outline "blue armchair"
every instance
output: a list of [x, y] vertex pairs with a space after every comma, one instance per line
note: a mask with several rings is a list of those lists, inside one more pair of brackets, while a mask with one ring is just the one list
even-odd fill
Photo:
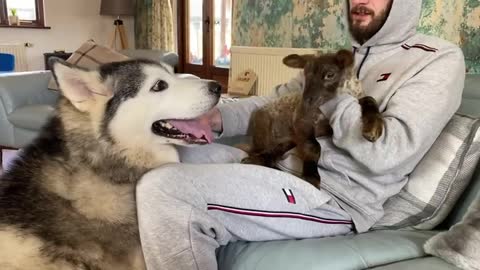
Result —
[[18, 149], [24, 146], [32, 140], [46, 121], [48, 117], [53, 111], [53, 107], [57, 100], [60, 93], [47, 89], [48, 83], [52, 75], [50, 71], [37, 71], [35, 72], [30, 72], [8, 73], [0, 74], [0, 151], [3, 149]]
[[11, 72], [15, 70], [15, 56], [11, 54], [1, 53], [0, 54], [0, 73], [5, 72]]

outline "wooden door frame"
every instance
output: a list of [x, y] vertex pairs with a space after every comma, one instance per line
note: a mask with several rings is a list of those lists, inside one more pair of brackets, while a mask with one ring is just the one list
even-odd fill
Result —
[[[203, 11], [202, 10], [203, 18], [203, 35], [202, 33], [203, 41], [203, 65], [193, 65], [188, 63], [188, 54], [189, 50], [187, 41], [188, 33], [188, 15], [187, 0], [177, 0], [177, 35], [179, 60], [179, 64], [178, 66], [179, 72], [190, 72], [199, 75], [203, 78], [210, 79], [215, 79], [215, 77], [224, 77], [228, 79], [229, 72], [229, 68], [221, 68], [214, 66], [214, 61], [213, 57], [214, 51], [212, 50], [214, 42], [214, 35], [212, 34], [214, 31], [214, 9], [213, 0], [204, 0]], [[210, 20], [208, 32], [205, 31], [206, 23], [204, 18], [209, 18]], [[233, 0], [232, 1], [232, 9], [233, 7]]]
[[184, 72], [184, 62], [183, 60], [185, 48], [185, 38], [184, 36], [183, 29], [186, 29], [185, 24], [185, 18], [181, 16], [183, 16], [183, 10], [185, 10], [185, 2], [182, 0], [173, 0], [177, 2], [177, 6], [176, 8], [177, 12], [176, 16], [177, 16], [177, 48], [179, 57], [178, 66], [178, 71], [182, 73]]

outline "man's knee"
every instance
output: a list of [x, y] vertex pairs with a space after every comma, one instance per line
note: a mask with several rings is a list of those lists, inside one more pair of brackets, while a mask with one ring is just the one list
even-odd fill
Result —
[[170, 193], [169, 189], [173, 187], [172, 183], [177, 180], [179, 168], [172, 166], [167, 165], [152, 170], [144, 174], [138, 181], [136, 189], [137, 197], [150, 197], [153, 195], [151, 194], [158, 195], [166, 192]]
[[169, 201], [177, 199], [194, 201], [194, 198], [198, 197], [198, 193], [194, 187], [193, 182], [195, 175], [190, 173], [191, 169], [186, 167], [191, 166], [196, 166], [194, 165], [173, 164], [171, 165], [166, 165], [152, 170], [143, 175], [137, 184], [136, 191], [137, 204], [151, 204], [152, 202]]

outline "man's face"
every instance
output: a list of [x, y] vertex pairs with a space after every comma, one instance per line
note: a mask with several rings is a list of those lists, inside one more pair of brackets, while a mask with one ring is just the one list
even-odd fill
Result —
[[361, 45], [372, 37], [378, 32], [385, 22], [392, 6], [393, 0], [349, 0], [349, 12], [348, 17], [349, 25], [349, 29], [352, 35]]

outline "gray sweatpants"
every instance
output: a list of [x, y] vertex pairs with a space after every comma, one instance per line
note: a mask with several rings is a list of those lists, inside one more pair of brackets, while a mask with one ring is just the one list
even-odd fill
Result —
[[[217, 269], [215, 250], [220, 246], [236, 240], [253, 241], [311, 238], [347, 234], [352, 231], [352, 223], [348, 214], [340, 208], [327, 193], [294, 176], [281, 171], [253, 165], [234, 164], [245, 154], [239, 150], [220, 145], [210, 145], [202, 147], [185, 149], [180, 151], [182, 162], [193, 163], [209, 162], [211, 164], [177, 164], [165, 165], [146, 174], [137, 186], [137, 203], [139, 227], [144, 256], [149, 270], [192, 269], [212, 270]], [[231, 164], [213, 164], [224, 161]]]

